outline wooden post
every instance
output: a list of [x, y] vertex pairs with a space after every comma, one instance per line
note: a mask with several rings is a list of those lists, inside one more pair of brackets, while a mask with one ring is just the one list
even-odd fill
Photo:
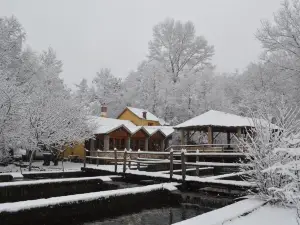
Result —
[[130, 148], [131, 137], [127, 137], [125, 140], [125, 147], [128, 151]]
[[148, 151], [149, 147], [149, 139], [147, 136], [145, 139], [145, 151]]
[[[199, 167], [200, 166], [196, 165], [196, 176], [199, 176]], [[196, 163], [199, 162], [199, 155], [196, 155]], [[197, 154], [199, 154], [199, 150], [197, 148], [196, 153]]]
[[83, 161], [84, 165], [83, 165], [85, 169], [86, 167], [86, 149], [84, 147], [84, 157]]
[[110, 138], [109, 135], [105, 134], [107, 135], [104, 135], [104, 151], [109, 151], [110, 148], [109, 143], [110, 139], [109, 141]]
[[184, 130], [182, 130], [181, 129], [180, 134], [181, 145], [184, 145], [185, 144], [184, 137]]
[[117, 173], [117, 150], [115, 147], [114, 152], [114, 159], [115, 169], [115, 173]]
[[240, 138], [241, 138], [241, 127], [238, 127], [237, 130], [237, 137]]
[[170, 152], [170, 182], [172, 180], [173, 174], [173, 149], [171, 149]]
[[208, 134], [207, 132], [208, 138], [208, 143], [210, 147], [213, 143], [213, 136], [212, 127], [208, 127]]
[[125, 148], [124, 152], [124, 156], [123, 169], [123, 174], [125, 174], [126, 170], [126, 165], [127, 155], [127, 151]]
[[[137, 170], [140, 170], [140, 161], [139, 163], [140, 154], [138, 153], [137, 156], [137, 162], [138, 160], [137, 165]], [[138, 152], [141, 152], [140, 151], [140, 149], [138, 149]]]
[[[131, 168], [131, 154], [129, 154], [129, 161], [128, 164], [130, 170]], [[131, 153], [131, 151], [133, 150], [129, 149], [129, 153]], [[125, 150], [126, 150], [126, 149], [125, 148]]]
[[182, 178], [183, 184], [185, 182], [186, 174], [186, 168], [185, 161], [186, 157], [185, 159], [185, 153], [183, 149], [181, 153], [181, 158], [182, 172]]
[[231, 132], [227, 131], [227, 141], [228, 149], [230, 149], [230, 141], [231, 143], [230, 133]]

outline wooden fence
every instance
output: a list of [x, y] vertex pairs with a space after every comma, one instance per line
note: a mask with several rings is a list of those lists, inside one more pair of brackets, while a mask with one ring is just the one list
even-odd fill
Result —
[[[174, 164], [180, 164], [182, 173], [182, 180], [185, 181], [186, 175], [187, 166], [193, 166], [196, 172], [196, 176], [199, 176], [199, 169], [219, 167], [237, 168], [244, 164], [238, 163], [210, 162], [203, 162], [199, 161], [199, 158], [204, 156], [215, 157], [245, 157], [245, 154], [240, 152], [205, 152], [197, 150], [194, 152], [187, 152], [186, 150], [178, 151], [171, 150], [167, 152], [135, 151], [128, 150], [120, 151], [116, 149], [112, 151], [103, 151], [99, 150], [93, 151], [85, 150], [84, 161], [84, 167], [86, 167], [86, 159], [92, 159], [96, 160], [97, 167], [99, 164], [99, 160], [102, 160], [112, 162], [114, 165], [114, 170], [117, 174], [118, 170], [118, 165], [120, 162], [123, 166], [123, 172], [125, 175], [127, 164], [130, 170], [133, 162], [139, 171], [141, 165], [150, 165], [169, 164], [170, 172], [169, 170], [170, 179], [174, 178], [173, 177], [174, 171]], [[195, 162], [188, 162], [186, 158], [190, 156], [195, 156], [196, 159]], [[87, 156], [86, 153], [88, 152], [93, 153], [93, 156]], [[155, 158], [152, 156], [160, 156], [160, 158]], [[176, 160], [176, 158], [180, 158], [180, 160]], [[146, 157], [140, 157], [142, 156], [148, 156]]]

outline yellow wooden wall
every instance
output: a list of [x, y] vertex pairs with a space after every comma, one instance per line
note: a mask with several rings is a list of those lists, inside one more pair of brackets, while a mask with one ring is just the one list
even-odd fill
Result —
[[135, 125], [140, 126], [148, 126], [148, 123], [152, 123], [154, 127], [155, 126], [159, 126], [160, 125], [158, 121], [145, 120], [140, 118], [130, 111], [131, 110], [125, 109], [123, 113], [117, 118], [123, 120], [128, 120], [135, 124]]
[[71, 148], [72, 147], [68, 147], [64, 152], [64, 158], [66, 158], [70, 155], [78, 155], [79, 157], [79, 158], [83, 159], [84, 157], [84, 144], [76, 144], [75, 146]]

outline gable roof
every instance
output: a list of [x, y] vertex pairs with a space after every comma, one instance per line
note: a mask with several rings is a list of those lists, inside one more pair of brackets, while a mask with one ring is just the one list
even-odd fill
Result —
[[92, 127], [94, 131], [94, 134], [106, 134], [110, 133], [115, 130], [122, 127], [126, 130], [132, 135], [139, 131], [139, 130], [143, 130], [147, 135], [151, 136], [158, 131], [159, 131], [166, 137], [172, 134], [174, 131], [173, 127], [167, 126], [137, 126], [130, 121], [103, 117], [94, 116], [90, 116], [88, 120], [88, 122]]
[[146, 116], [146, 120], [156, 121], [159, 122], [159, 118], [157, 117], [153, 114], [147, 110], [143, 109], [135, 108], [131, 107], [127, 107], [127, 109], [137, 116], [138, 118], [143, 119], [144, 119], [143, 116], [143, 112], [147, 112]]
[[136, 128], [136, 127], [131, 121], [125, 120], [121, 120], [109, 118], [93, 116], [89, 118], [89, 123], [92, 125], [94, 130], [94, 134], [106, 134], [111, 132], [117, 129], [122, 127], [128, 131], [130, 133], [132, 133]]
[[276, 129], [278, 128], [276, 125], [268, 123], [268, 122], [262, 119], [253, 119], [248, 117], [244, 117], [229, 113], [214, 110], [210, 110], [202, 114], [173, 127], [176, 129], [177, 128], [198, 127], [205, 127], [209, 126], [222, 127], [254, 127], [257, 122], [261, 123], [262, 124], [271, 125], [272, 129]]
[[144, 128], [148, 129], [153, 132], [154, 130], [154, 132], [158, 130], [159, 130], [163, 133], [165, 137], [167, 137], [173, 133], [174, 132], [174, 128], [171, 126], [144, 126]]

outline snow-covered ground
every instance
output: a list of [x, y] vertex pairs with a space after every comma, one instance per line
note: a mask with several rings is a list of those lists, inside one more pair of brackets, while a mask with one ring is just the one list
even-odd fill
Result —
[[[285, 224], [294, 225], [298, 225], [297, 220], [297, 215], [296, 210], [292, 209], [268, 205], [270, 204], [263, 205], [264, 203], [258, 200], [248, 199], [249, 200], [244, 200], [217, 210], [215, 210], [176, 224], [177, 225], [192, 225], [196, 224], [217, 225], [254, 225], [258, 224], [271, 225], [280, 225]], [[239, 185], [246, 185], [253, 186], [249, 182], [241, 181], [219, 180], [219, 178], [235, 175], [241, 175], [241, 173], [234, 173], [229, 175], [215, 176], [203, 178], [199, 177], [187, 176], [187, 180], [196, 180], [204, 182], [227, 183]], [[43, 161], [37, 161], [33, 163], [34, 168], [32, 172], [34, 173], [41, 172], [59, 172], [64, 171], [61, 163], [57, 166], [43, 166]], [[83, 196], [79, 195], [74, 199], [61, 198], [59, 199], [51, 198], [50, 201], [46, 200], [43, 200], [44, 202], [33, 200], [31, 207], [38, 207], [45, 204], [55, 204], [61, 201], [77, 201], [83, 198], [93, 198], [85, 194]], [[169, 178], [169, 174], [165, 174], [163, 171], [159, 172], [147, 172], [127, 169], [127, 173], [146, 175], [156, 177], [162, 177]], [[15, 177], [21, 177], [20, 168], [14, 165], [10, 165], [6, 167], [0, 167], [0, 172], [4, 172], [12, 174]], [[64, 170], [65, 172], [72, 171], [79, 171], [83, 165], [82, 163], [64, 162]], [[16, 203], [9, 203], [5, 205], [1, 204], [1, 211], [9, 211], [23, 208], [25, 205], [16, 207]], [[87, 164], [87, 167], [92, 168], [110, 171], [114, 171], [114, 165], [101, 165]], [[118, 173], [123, 171], [123, 165], [118, 165], [117, 169]], [[181, 175], [172, 175], [176, 179], [181, 179]], [[30, 173], [26, 169], [22, 169], [23, 173]], [[95, 197], [104, 197], [101, 193]], [[117, 193], [112, 192], [108, 192], [108, 195]], [[162, 188], [162, 186], [155, 186], [155, 188]], [[246, 213], [250, 213], [243, 217], [242, 215]], [[71, 180], [75, 178], [67, 178]]]
[[[66, 171], [69, 171], [80, 170], [83, 165], [84, 164], [80, 163], [68, 162], [69, 161], [64, 162], [64, 168], [62, 165], [62, 164], [63, 163], [59, 162], [58, 166], [51, 165], [49, 166], [43, 166], [43, 161], [34, 161], [32, 171], [36, 172], [37, 171], [63, 171], [63, 168]], [[20, 167], [13, 164], [9, 164], [8, 166], [4, 167], [0, 166], [0, 173], [7, 173], [16, 172], [20, 172]], [[28, 168], [22, 168], [22, 171], [28, 171]]]
[[247, 199], [207, 213], [198, 216], [175, 224], [173, 225], [197, 225], [201, 224], [210, 225], [298, 225], [297, 220], [297, 213], [295, 209], [281, 207], [279, 206], [273, 206], [269, 204], [265, 204], [263, 201], [252, 199]]
[[240, 217], [224, 223], [221, 224], [224, 225], [256, 225], [260, 224], [267, 225], [299, 225], [299, 223], [297, 223], [297, 214], [296, 209], [287, 208], [276, 206], [266, 205], [262, 207], [261, 207], [249, 214], [245, 216]]

